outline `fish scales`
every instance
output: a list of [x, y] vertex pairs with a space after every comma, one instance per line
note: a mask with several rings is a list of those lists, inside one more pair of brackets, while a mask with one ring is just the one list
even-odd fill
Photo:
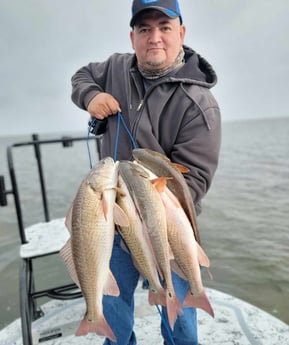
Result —
[[[149, 238], [143, 230], [142, 223], [139, 214], [136, 209], [135, 205], [130, 195], [130, 194], [128, 189], [120, 173], [119, 180], [119, 186], [124, 195], [117, 195], [117, 202], [127, 215], [129, 220], [129, 226], [121, 226], [117, 229], [121, 234], [126, 244], [129, 249], [136, 267], [142, 276], [149, 281], [149, 287], [150, 291], [149, 296], [149, 300], [150, 304], [160, 304], [165, 305], [165, 292], [159, 281], [156, 259], [152, 249], [152, 245]], [[126, 174], [122, 170], [121, 173]]]
[[[164, 268], [166, 262], [168, 262], [168, 256], [166, 256], [167, 244], [166, 219], [165, 211], [162, 204], [160, 197], [147, 178], [146, 173], [141, 168], [136, 166], [129, 162], [125, 163], [120, 162], [120, 169], [122, 176], [123, 176], [131, 194], [148, 232], [151, 239], [152, 244], [155, 249], [159, 249], [156, 253], [162, 268]], [[126, 169], [125, 174], [121, 172]]]

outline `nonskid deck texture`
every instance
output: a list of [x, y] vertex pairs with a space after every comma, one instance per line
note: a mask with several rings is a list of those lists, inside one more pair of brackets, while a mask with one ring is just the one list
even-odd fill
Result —
[[[212, 345], [218, 344], [227, 345], [231, 344], [238, 345], [289, 345], [289, 326], [276, 318], [261, 310], [241, 300], [215, 290], [210, 289], [206, 289], [209, 298], [215, 311], [215, 320], [201, 310], [198, 310], [199, 339], [200, 345]], [[73, 335], [83, 315], [85, 307], [83, 299], [68, 301], [52, 301], [44, 305], [42, 309], [46, 315], [33, 323], [33, 344], [56, 345], [101, 345], [104, 339], [94, 334], [90, 334], [83, 337], [77, 337]], [[135, 295], [135, 330], [138, 342], [138, 345], [160, 345], [163, 343], [160, 333], [160, 316], [155, 306], [149, 306], [147, 299], [147, 291], [138, 286]], [[22, 345], [20, 326], [20, 320], [16, 320], [11, 324], [0, 332], [0, 345]], [[51, 337], [56, 337], [52, 339], [45, 341], [44, 340]]]

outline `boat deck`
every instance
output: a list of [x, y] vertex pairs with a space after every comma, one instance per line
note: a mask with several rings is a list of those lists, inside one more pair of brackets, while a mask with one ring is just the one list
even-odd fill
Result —
[[[234, 344], [243, 345], [289, 345], [289, 326], [276, 318], [261, 310], [239, 299], [212, 289], [205, 289], [215, 311], [215, 317], [214, 319], [201, 310], [198, 311], [198, 318], [199, 340], [201, 345], [210, 345], [215, 344], [230, 345]], [[82, 337], [77, 337], [73, 335], [84, 313], [85, 307], [83, 299], [65, 301], [52, 301], [42, 306], [45, 316], [33, 322], [33, 344], [58, 345], [101, 345], [103, 342], [103, 338], [93, 334]], [[139, 345], [144, 345], [149, 343], [151, 345], [158, 345], [162, 344], [162, 340], [159, 327], [160, 321], [160, 316], [155, 306], [149, 306], [147, 299], [147, 291], [142, 289], [139, 285], [135, 294], [135, 331]], [[11, 324], [0, 332], [0, 343], [3, 345], [22, 345], [20, 325], [20, 320], [16, 320]]]

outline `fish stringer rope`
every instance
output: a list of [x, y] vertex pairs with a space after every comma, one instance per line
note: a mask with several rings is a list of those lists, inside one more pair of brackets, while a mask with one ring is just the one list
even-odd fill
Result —
[[88, 154], [90, 169], [92, 169], [92, 164], [91, 153], [89, 144], [89, 140], [90, 134], [95, 125], [96, 121], [96, 118], [92, 118], [89, 122], [87, 138], [86, 141]]
[[[121, 123], [122, 123], [131, 141], [133, 148], [133, 149], [137, 148], [137, 144], [134, 138], [125, 121], [121, 113], [122, 112], [118, 112], [118, 118], [117, 125], [116, 138], [114, 152], [114, 161], [118, 160], [117, 159], [117, 151], [119, 143], [120, 129], [120, 127]], [[89, 138], [91, 131], [92, 133], [92, 128], [94, 128], [96, 122], [96, 118], [92, 118], [89, 122], [87, 138], [87, 146], [89, 161], [90, 169], [92, 168], [92, 164], [91, 153], [89, 145]]]
[[136, 142], [123, 117], [121, 113], [122, 112], [118, 112], [118, 120], [117, 125], [116, 138], [114, 152], [114, 161], [118, 160], [117, 159], [117, 151], [119, 143], [120, 129], [120, 127], [121, 123], [122, 123], [131, 141], [134, 150], [137, 146]]
[[[170, 328], [167, 317], [166, 317], [165, 313], [161, 308], [160, 306], [156, 304], [156, 308], [160, 316], [161, 320], [167, 331], [168, 335], [169, 338], [172, 345], [176, 345], [175, 344], [171, 328]], [[143, 286], [144, 285], [146, 289], [149, 289], [149, 283], [147, 279], [146, 278], [143, 282]]]

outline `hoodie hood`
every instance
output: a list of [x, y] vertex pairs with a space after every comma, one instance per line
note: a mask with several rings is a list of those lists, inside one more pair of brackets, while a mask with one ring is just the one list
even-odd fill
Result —
[[185, 84], [190, 84], [199, 85], [204, 87], [211, 88], [217, 83], [217, 76], [213, 68], [208, 61], [198, 54], [193, 50], [191, 48], [184, 45], [183, 47], [185, 52], [185, 56], [184, 58], [186, 62], [183, 67], [180, 68], [173, 77], [170, 78], [170, 80], [175, 81], [180, 81]]

